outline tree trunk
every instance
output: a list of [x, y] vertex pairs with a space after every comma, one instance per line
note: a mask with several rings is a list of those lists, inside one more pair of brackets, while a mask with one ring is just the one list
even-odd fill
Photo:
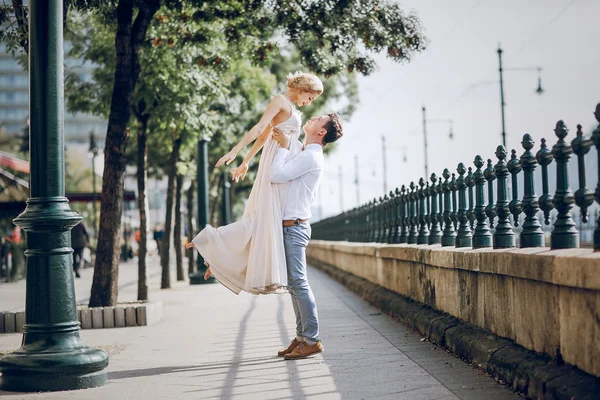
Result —
[[162, 270], [161, 289], [171, 288], [170, 279], [170, 251], [172, 227], [174, 194], [176, 174], [176, 164], [179, 159], [179, 155], [181, 144], [181, 139], [177, 138], [174, 142], [168, 167], [168, 182], [166, 204], [166, 212], [164, 234], [161, 249], [161, 266]]
[[[190, 187], [187, 192], [187, 198], [186, 200], [188, 213], [187, 216], [187, 223], [188, 227], [187, 240], [189, 242], [194, 238], [195, 234], [194, 224], [193, 223], [194, 207], [193, 200], [194, 202], [195, 184], [195, 180], [192, 178]], [[188, 276], [195, 272], [195, 267], [194, 254], [195, 248], [187, 249], [188, 265]]]
[[174, 232], [174, 243], [176, 259], [176, 263], [177, 281], [181, 281], [185, 280], [185, 275], [183, 265], [182, 229], [182, 215], [181, 211], [182, 195], [183, 177], [181, 174], [177, 174], [176, 183], [175, 215]]
[[146, 261], [147, 249], [147, 216], [148, 210], [146, 185], [147, 179], [147, 173], [146, 169], [147, 159], [147, 131], [148, 117], [143, 115], [138, 123], [138, 154], [137, 173], [138, 195], [138, 204], [140, 220], [140, 240], [138, 254], [138, 291], [137, 300], [142, 301], [148, 300], [147, 273]]
[[[143, 2], [136, 2], [132, 0], [120, 0], [117, 7], [117, 32], [115, 40], [116, 60], [115, 77], [104, 152], [105, 156], [101, 198], [101, 210], [96, 259], [93, 281], [89, 303], [89, 307], [108, 306], [116, 305], [118, 293], [118, 271], [120, 251], [121, 221], [126, 160], [125, 153], [128, 135], [127, 126], [130, 118], [133, 93], [141, 68], [139, 64], [138, 54], [145, 39], [147, 30], [160, 4], [159, 0], [150, 0]], [[140, 8], [132, 25], [134, 3], [139, 4]]]

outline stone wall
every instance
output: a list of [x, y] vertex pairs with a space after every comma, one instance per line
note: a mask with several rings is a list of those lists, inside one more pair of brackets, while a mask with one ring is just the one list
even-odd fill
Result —
[[309, 261], [320, 262], [350, 273], [495, 333], [534, 351], [561, 357], [567, 362], [596, 376], [600, 376], [600, 254], [588, 249], [554, 250], [539, 248], [504, 250], [443, 248], [439, 246], [335, 242], [313, 240], [306, 251]]

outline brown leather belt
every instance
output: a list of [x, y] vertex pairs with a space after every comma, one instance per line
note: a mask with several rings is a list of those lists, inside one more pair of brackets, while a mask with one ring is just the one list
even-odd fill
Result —
[[297, 220], [283, 220], [283, 226], [286, 227], [293, 226], [308, 222], [308, 219], [303, 219], [305, 220], [299, 219], [295, 219]]

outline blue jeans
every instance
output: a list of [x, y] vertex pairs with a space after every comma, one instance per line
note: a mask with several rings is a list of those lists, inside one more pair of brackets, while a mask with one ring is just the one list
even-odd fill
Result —
[[315, 343], [319, 340], [319, 329], [316, 302], [308, 281], [306, 267], [306, 248], [310, 240], [311, 226], [307, 223], [298, 225], [283, 227], [283, 234], [288, 276], [288, 288], [292, 298], [292, 302], [296, 318], [296, 337], [301, 337], [307, 341]]

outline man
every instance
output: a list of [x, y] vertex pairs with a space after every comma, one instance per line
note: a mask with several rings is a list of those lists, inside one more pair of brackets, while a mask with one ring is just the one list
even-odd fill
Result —
[[160, 257], [162, 240], [164, 235], [164, 230], [163, 232], [162, 226], [156, 225], [153, 234], [154, 239], [156, 242], [158, 256], [159, 254]]
[[288, 275], [288, 285], [296, 318], [296, 336], [286, 350], [281, 350], [277, 355], [289, 360], [305, 358], [323, 351], [323, 347], [319, 338], [319, 329], [316, 302], [307, 279], [305, 250], [309, 242], [311, 229], [309, 223], [311, 215], [310, 208], [316, 196], [317, 187], [323, 172], [324, 159], [323, 148], [327, 143], [335, 142], [343, 135], [341, 122], [337, 114], [333, 113], [328, 115], [312, 118], [304, 125], [305, 139], [304, 150], [286, 162], [286, 158], [289, 153], [289, 138], [279, 130], [274, 130], [273, 137], [282, 147], [276, 154], [271, 169], [271, 181], [276, 184], [291, 181], [283, 215], [283, 233]]
[[83, 255], [83, 251], [89, 244], [89, 236], [83, 221], [71, 229], [71, 246], [74, 250], [73, 255], [73, 269], [75, 273], [76, 278], [81, 278], [79, 271]]

